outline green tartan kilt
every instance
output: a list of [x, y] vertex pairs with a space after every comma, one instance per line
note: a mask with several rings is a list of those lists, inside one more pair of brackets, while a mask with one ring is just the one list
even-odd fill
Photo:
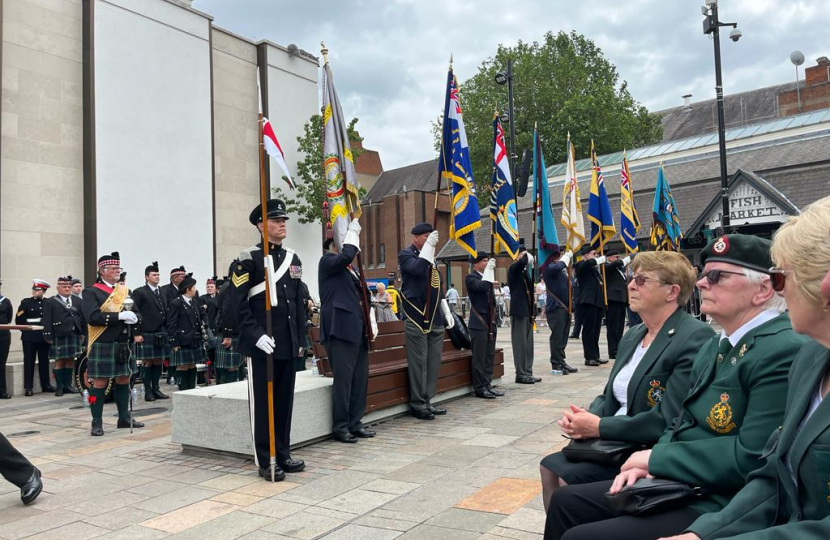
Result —
[[[142, 344], [134, 343], [135, 351], [135, 360], [141, 360], [164, 359], [170, 358], [171, 352], [171, 348], [168, 344], [169, 341], [166, 332], [159, 332], [157, 333], [142, 333], [143, 340]], [[165, 345], [161, 347], [154, 346], [154, 339], [156, 335], [162, 335]]]
[[226, 348], [222, 347], [221, 342], [216, 348], [215, 367], [219, 369], [234, 369], [239, 367], [243, 362], [243, 356], [236, 351], [238, 344], [239, 338], [233, 337], [230, 348]]
[[87, 376], [91, 378], [110, 378], [122, 376], [128, 376], [135, 372], [135, 360], [132, 356], [126, 363], [117, 363], [114, 357], [119, 343], [103, 343], [96, 341], [88, 352]]
[[49, 350], [49, 358], [53, 360], [57, 360], [74, 359], [82, 349], [81, 336], [76, 334], [74, 334], [67, 336], [55, 336]]
[[206, 357], [204, 348], [201, 345], [191, 349], [187, 349], [181, 348], [177, 350], [172, 350], [171, 357], [169, 364], [172, 367], [190, 364], [197, 364], [206, 362]]

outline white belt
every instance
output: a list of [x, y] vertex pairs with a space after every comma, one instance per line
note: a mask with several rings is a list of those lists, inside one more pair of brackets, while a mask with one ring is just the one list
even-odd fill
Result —
[[[294, 251], [288, 248], [284, 248], [286, 252], [285, 260], [275, 272], [273, 266], [273, 255], [269, 255], [264, 261], [265, 267], [266, 280], [272, 284], [270, 292], [271, 296], [271, 305], [275, 307], [278, 303], [276, 288], [277, 283], [284, 275], [288, 270], [293, 260]], [[253, 297], [265, 291], [266, 287], [266, 281], [250, 288], [247, 295], [249, 300]]]

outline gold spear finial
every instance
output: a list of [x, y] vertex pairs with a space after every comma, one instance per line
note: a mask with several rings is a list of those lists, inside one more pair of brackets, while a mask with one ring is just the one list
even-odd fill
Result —
[[452, 69], [453, 59], [453, 55], [452, 52], [450, 57], [449, 64], [449, 68]]
[[327, 56], [329, 51], [327, 47], [325, 46], [324, 42], [321, 41], [320, 46], [321, 44], [321, 53], [323, 56], [324, 64], [328, 64], [328, 56]]

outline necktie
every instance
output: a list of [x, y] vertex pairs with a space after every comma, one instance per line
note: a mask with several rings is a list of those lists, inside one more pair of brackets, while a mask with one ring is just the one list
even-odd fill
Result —
[[72, 305], [71, 300], [71, 298], [67, 297], [66, 302], [66, 307], [71, 309]]
[[158, 288], [157, 288], [155, 289], [154, 290], [154, 291], [157, 297], [160, 297], [160, 293]]
[[732, 346], [728, 338], [722, 338], [719, 343], [717, 361], [721, 362], [724, 358], [731, 350]]

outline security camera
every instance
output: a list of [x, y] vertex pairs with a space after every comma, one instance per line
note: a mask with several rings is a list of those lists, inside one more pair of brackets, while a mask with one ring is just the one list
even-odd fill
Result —
[[730, 32], [729, 37], [732, 41], [737, 42], [738, 42], [741, 37], [742, 37], [742, 33], [739, 29], [735, 28]]

